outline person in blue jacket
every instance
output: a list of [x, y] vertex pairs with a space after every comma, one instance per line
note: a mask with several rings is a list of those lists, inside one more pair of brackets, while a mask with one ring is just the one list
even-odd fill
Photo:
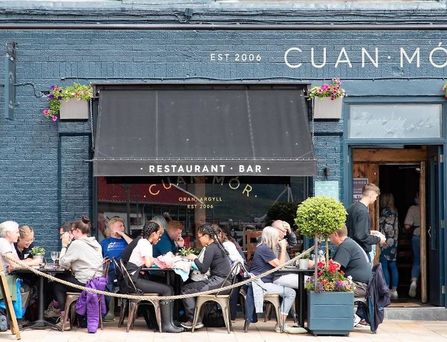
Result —
[[153, 248], [153, 257], [155, 258], [166, 253], [171, 252], [175, 255], [179, 249], [184, 247], [184, 240], [182, 237], [182, 233], [184, 226], [182, 222], [174, 220], [170, 220], [167, 224], [166, 234], [163, 234], [160, 240]]
[[[124, 220], [120, 217], [116, 216], [108, 220], [105, 234], [108, 237], [101, 241], [102, 253], [104, 258], [119, 260], [123, 251], [132, 240], [125, 232]], [[114, 283], [116, 276], [113, 262], [109, 263], [108, 282], [106, 287], [107, 291], [114, 292]], [[114, 319], [114, 301], [112, 297], [107, 297], [108, 305], [108, 311], [104, 319], [106, 321], [110, 321]]]

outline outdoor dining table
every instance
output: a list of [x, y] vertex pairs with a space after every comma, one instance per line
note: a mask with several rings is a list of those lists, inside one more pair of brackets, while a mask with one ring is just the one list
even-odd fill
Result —
[[295, 303], [298, 310], [298, 324], [302, 327], [304, 327], [304, 322], [307, 315], [306, 305], [307, 301], [306, 295], [306, 291], [304, 287], [305, 281], [305, 275], [309, 276], [313, 274], [314, 270], [312, 269], [300, 269], [295, 266], [288, 266], [275, 272], [275, 274], [281, 275], [293, 273], [298, 275], [298, 291], [297, 289], [298, 295], [295, 299]]
[[[45, 282], [45, 278], [43, 276], [39, 276], [38, 287], [39, 292], [38, 307], [38, 319], [31, 324], [28, 328], [35, 329], [45, 329], [47, 326], [56, 330], [60, 330], [56, 325], [44, 319], [45, 293], [45, 285], [49, 282]], [[67, 270], [60, 268], [55, 268], [51, 266], [36, 269], [42, 272], [54, 276], [58, 274], [62, 274], [68, 272]], [[31, 274], [35, 274], [31, 270], [18, 268], [13, 271], [12, 274], [21, 275]]]

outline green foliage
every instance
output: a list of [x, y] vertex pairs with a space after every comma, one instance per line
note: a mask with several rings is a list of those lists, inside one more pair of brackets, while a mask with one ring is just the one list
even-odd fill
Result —
[[44, 247], [36, 246], [31, 249], [32, 256], [33, 255], [45, 255], [45, 253], [46, 251]]
[[329, 237], [329, 235], [341, 228], [345, 223], [347, 214], [343, 204], [333, 198], [322, 196], [318, 196], [314, 197], [311, 197], [302, 202], [298, 207], [295, 222], [298, 228], [298, 233], [311, 238], [317, 237], [325, 239]]
[[189, 248], [182, 248], [179, 250], [179, 254], [182, 256], [186, 256], [192, 254], [198, 255], [200, 251], [200, 250], [197, 249], [192, 247], [187, 247]]
[[282, 220], [287, 222], [296, 228], [295, 223], [294, 225], [298, 203], [288, 202], [278, 202], [271, 206], [267, 213], [267, 222], [275, 220]]

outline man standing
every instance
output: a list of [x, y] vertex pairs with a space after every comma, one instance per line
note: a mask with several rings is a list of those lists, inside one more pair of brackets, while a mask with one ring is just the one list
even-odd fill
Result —
[[357, 202], [351, 205], [352, 206], [348, 209], [347, 226], [348, 236], [358, 243], [368, 256], [370, 259], [369, 253], [373, 250], [371, 246], [378, 243], [383, 244], [385, 243], [385, 237], [377, 231], [370, 231], [370, 223], [369, 219], [368, 206], [376, 201], [380, 193], [379, 189], [375, 184], [369, 183], [362, 188], [362, 198]]

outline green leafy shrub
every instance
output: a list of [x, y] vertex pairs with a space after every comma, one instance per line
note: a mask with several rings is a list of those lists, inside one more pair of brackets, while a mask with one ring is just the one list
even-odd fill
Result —
[[332, 198], [324, 196], [317, 196], [315, 197], [311, 197], [302, 202], [298, 207], [297, 210], [295, 222], [298, 228], [299, 233], [310, 238], [318, 237], [319, 238], [326, 239], [345, 224], [347, 213], [342, 203]]
[[45, 253], [46, 251], [44, 247], [36, 246], [31, 249], [32, 256], [33, 255], [45, 255]]

